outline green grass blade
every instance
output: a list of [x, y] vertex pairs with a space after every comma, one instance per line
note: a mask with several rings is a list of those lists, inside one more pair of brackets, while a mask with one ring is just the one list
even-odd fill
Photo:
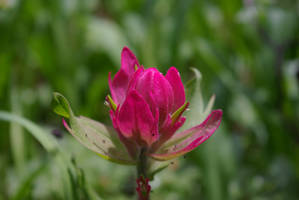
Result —
[[14, 114], [12, 114], [8, 112], [0, 111], [0, 120], [8, 121], [17, 123], [21, 125], [31, 133], [40, 143], [48, 152], [51, 152], [57, 149], [58, 145], [54, 137], [40, 127], [34, 123], [24, 118]]

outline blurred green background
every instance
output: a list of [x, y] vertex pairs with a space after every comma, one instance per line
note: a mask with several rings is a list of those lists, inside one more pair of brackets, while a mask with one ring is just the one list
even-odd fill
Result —
[[[9, 121], [0, 121], [0, 200], [13, 199], [94, 199], [122, 200], [134, 198], [134, 168], [110, 163], [100, 158], [83, 147], [65, 131], [61, 124], [61, 118], [52, 112], [52, 92], [57, 91], [65, 95], [71, 102], [75, 112], [109, 124], [108, 109], [103, 105], [105, 97], [109, 92], [107, 83], [108, 71], [114, 73], [119, 69], [121, 48], [125, 45], [129, 46], [146, 67], [155, 66], [164, 73], [171, 65], [178, 68], [185, 83], [193, 77], [190, 67], [196, 67], [202, 74], [201, 88], [206, 102], [213, 93], [217, 96], [214, 108], [221, 108], [225, 114], [220, 128], [212, 138], [184, 158], [180, 158], [157, 176], [152, 184], [153, 188], [152, 199], [170, 200], [191, 199], [216, 200], [263, 200], [267, 199], [282, 200], [298, 199], [299, 195], [299, 14], [299, 2], [294, 0], [130, 0], [0, 0], [0, 111], [0, 118]], [[22, 116], [29, 121], [14, 116]]]

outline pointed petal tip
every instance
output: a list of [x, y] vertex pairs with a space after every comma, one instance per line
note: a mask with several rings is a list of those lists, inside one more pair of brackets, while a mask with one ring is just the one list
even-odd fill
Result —
[[169, 71], [173, 71], [179, 73], [178, 69], [176, 67], [172, 66], [167, 70]]
[[62, 122], [64, 127], [66, 128], [69, 133], [72, 133], [72, 129], [70, 128], [68, 124], [64, 118], [62, 118]]
[[[213, 101], [214, 102], [216, 98], [216, 94], [212, 94], [211, 98], [210, 96], [210, 101]], [[220, 108], [220, 110], [221, 110], [221, 109]]]
[[128, 46], [125, 45], [122, 50], [122, 52], [127, 51], [131, 51]]
[[209, 117], [213, 117], [214, 120], [220, 120], [220, 123], [222, 118], [223, 113], [222, 109], [216, 109], [218, 110], [213, 110], [210, 115]]
[[139, 68], [139, 64], [137, 59], [134, 53], [126, 46], [124, 46], [121, 53], [121, 59], [130, 59], [135, 62], [136, 62], [136, 63], [138, 66]]
[[136, 70], [137, 67], [137, 70], [140, 66], [137, 58], [133, 52], [126, 46], [122, 49], [121, 56], [121, 70], [129, 77], [131, 77]]
[[122, 56], [126, 54], [126, 53], [131, 56], [135, 58], [136, 58], [135, 54], [133, 53], [131, 49], [127, 46], [124, 46], [121, 53]]
[[221, 112], [221, 115], [223, 111], [221, 110], [223, 109], [215, 109], [217, 110], [213, 110], [213, 112]]
[[[221, 123], [222, 119], [223, 111], [220, 109], [216, 109], [218, 110], [213, 110], [208, 116], [199, 126], [206, 127], [204, 126], [209, 126], [210, 124], [214, 124], [215, 126], [215, 130], [213, 132], [217, 130]], [[210, 137], [212, 135], [211, 133]]]
[[62, 122], [64, 127], [66, 128], [70, 128], [69, 127], [67, 123], [64, 118], [62, 118]]

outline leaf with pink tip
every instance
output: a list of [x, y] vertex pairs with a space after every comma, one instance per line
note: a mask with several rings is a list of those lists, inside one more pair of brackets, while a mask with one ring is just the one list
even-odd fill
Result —
[[222, 117], [222, 110], [214, 110], [206, 119], [206, 120], [199, 125], [189, 129], [180, 133], [175, 134], [169, 141], [162, 145], [158, 152], [150, 155], [154, 159], [163, 161], [164, 160], [169, 160], [185, 154], [191, 151], [197, 147], [206, 140], [216, 131], [220, 124]]
[[60, 99], [59, 103], [63, 105], [64, 111], [68, 113], [70, 125], [70, 127], [63, 118], [63, 124], [68, 131], [82, 144], [89, 149], [97, 153], [98, 155], [107, 160], [121, 164], [136, 164], [130, 157], [124, 147], [120, 142], [117, 137], [117, 133], [115, 133], [114, 129], [105, 125], [88, 118], [82, 116], [78, 117], [74, 115], [68, 102], [65, 97], [58, 93], [54, 94], [55, 99]]

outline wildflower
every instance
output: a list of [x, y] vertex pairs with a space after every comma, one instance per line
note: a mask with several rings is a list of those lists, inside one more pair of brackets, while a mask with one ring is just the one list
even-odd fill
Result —
[[123, 164], [138, 164], [140, 160], [141, 156], [151, 158], [154, 160], [163, 161], [169, 160], [185, 154], [193, 150], [210, 137], [216, 130], [220, 124], [222, 116], [222, 110], [213, 110], [202, 123], [189, 129], [179, 132], [177, 131], [184, 123], [186, 119], [183, 115], [189, 104], [186, 100], [184, 87], [181, 80], [178, 70], [174, 67], [169, 68], [165, 76], [155, 68], [151, 68], [145, 69], [138, 61], [134, 54], [126, 47], [124, 47], [121, 54], [121, 67], [112, 80], [110, 73], [109, 76], [109, 84], [111, 95], [107, 96], [106, 101], [110, 109], [110, 116], [113, 124], [112, 128], [94, 120], [81, 116], [75, 116], [68, 102], [61, 94], [55, 93], [54, 96], [59, 105], [54, 109], [57, 113], [69, 119], [69, 125], [63, 118], [63, 123], [66, 128], [75, 138], [89, 149], [94, 151], [104, 158], [116, 162]]

